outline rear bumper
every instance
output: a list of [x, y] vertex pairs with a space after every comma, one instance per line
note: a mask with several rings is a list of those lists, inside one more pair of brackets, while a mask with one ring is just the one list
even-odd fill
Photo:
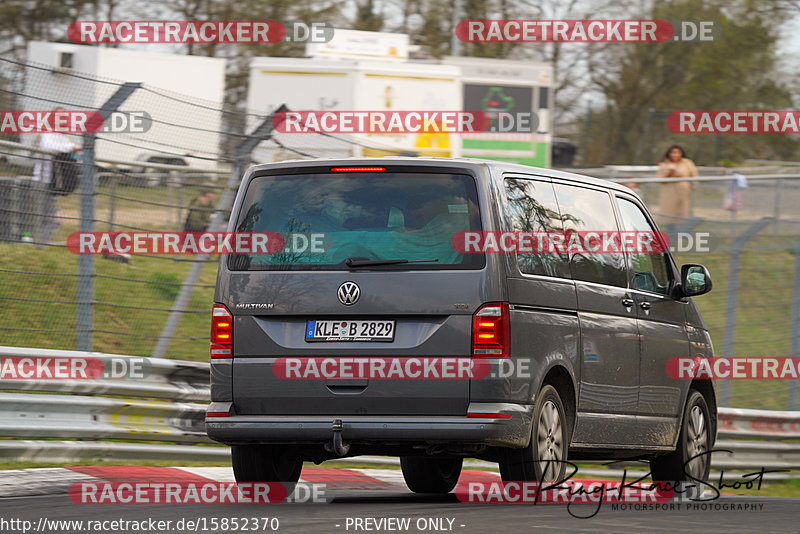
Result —
[[[342, 421], [342, 438], [345, 443], [386, 444], [421, 443], [436, 444], [471, 444], [519, 448], [527, 445], [529, 441], [533, 407], [506, 403], [471, 403], [468, 413], [507, 414], [511, 418], [471, 418], [466, 416], [391, 416], [329, 415], [310, 416], [306, 415], [277, 416], [273, 415], [233, 415], [226, 417], [206, 417], [206, 430], [211, 439], [230, 445], [256, 443], [297, 444], [321, 444], [329, 442], [333, 439], [332, 423], [336, 418]], [[228, 412], [231, 403], [214, 402], [209, 407], [208, 412]]]

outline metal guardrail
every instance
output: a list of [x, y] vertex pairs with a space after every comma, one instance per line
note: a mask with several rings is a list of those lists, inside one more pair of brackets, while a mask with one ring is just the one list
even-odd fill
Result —
[[63, 379], [43, 380], [12, 379], [0, 380], [0, 391], [35, 391], [39, 393], [64, 393], [113, 396], [118, 397], [143, 397], [171, 401], [197, 401], [208, 402], [210, 398], [209, 371], [210, 367], [207, 362], [196, 362], [100, 353], [0, 346], [0, 359], [10, 357], [73, 358], [77, 357], [99, 359], [103, 364], [104, 368], [108, 368], [116, 362], [130, 369], [136, 364], [142, 364], [142, 378], [100, 378], [89, 380], [78, 379], [74, 380]]
[[230, 448], [220, 446], [211, 446], [145, 443], [91, 441], [28, 440], [0, 440], [0, 460], [24, 462], [57, 463], [89, 463], [101, 460], [105, 462], [114, 461], [158, 461], [187, 462], [211, 462], [226, 463], [230, 462]]
[[133, 439], [147, 441], [192, 442], [207, 442], [204, 424], [205, 405], [174, 402], [165, 402], [68, 395], [0, 393], [0, 435], [7, 437], [36, 437], [86, 439]]
[[[93, 459], [122, 460], [229, 461], [228, 447], [216, 446], [206, 437], [204, 425], [205, 403], [209, 401], [209, 363], [82, 352], [9, 347], [0, 347], [0, 370], [5, 357], [95, 358], [111, 366], [113, 361], [130, 363], [146, 360], [149, 365], [141, 378], [66, 380], [0, 379], [0, 437], [37, 439], [0, 439], [0, 458], [7, 460], [61, 462], [89, 461]], [[800, 411], [775, 411], [720, 408], [716, 449], [731, 450], [732, 454], [714, 453], [711, 467], [717, 471], [756, 470], [794, 470], [766, 477], [775, 479], [800, 476]], [[641, 463], [630, 462], [615, 465], [613, 469], [589, 469], [588, 475], [620, 476], [622, 467], [641, 467]], [[359, 457], [349, 461], [397, 464], [396, 460]]]
[[776, 411], [729, 408], [719, 408], [718, 437], [723, 438], [742, 438], [766, 440], [800, 440], [800, 411]]

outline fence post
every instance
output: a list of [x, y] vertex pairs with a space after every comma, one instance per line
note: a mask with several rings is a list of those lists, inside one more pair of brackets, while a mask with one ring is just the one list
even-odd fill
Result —
[[[94, 291], [94, 256], [90, 254], [81, 254], [78, 258], [77, 296], [76, 319], [76, 349], [80, 351], [91, 351], [92, 343]], [[86, 133], [83, 139], [82, 173], [80, 179], [80, 232], [94, 232], [95, 212], [96, 179], [95, 172], [95, 145], [96, 137], [95, 133]], [[139, 83], [125, 83], [104, 103], [98, 111], [104, 121], [137, 89], [142, 85]]]
[[175, 231], [179, 232], [183, 230], [182, 225], [182, 208], [183, 200], [182, 202], [183, 181], [176, 171], [169, 171], [168, 188], [173, 188], [176, 203], [175, 216]]
[[669, 225], [666, 227], [669, 244], [671, 250], [676, 248], [679, 244], [678, 239], [682, 234], [689, 234], [700, 224], [705, 221], [703, 219], [696, 217], [691, 217], [676, 225]]
[[[741, 235], [737, 237], [732, 245], [728, 278], [729, 282], [725, 312], [726, 318], [723, 347], [723, 356], [730, 357], [734, 356], [735, 344], [736, 312], [738, 292], [738, 282], [740, 266], [740, 257], [741, 251], [745, 244], [768, 225], [774, 222], [774, 218], [763, 218], [746, 229]], [[730, 380], [722, 380], [720, 384], [720, 406], [729, 406], [731, 384]]]
[[116, 205], [117, 176], [112, 173], [111, 178], [110, 188], [109, 205], [109, 214], [108, 231], [113, 233], [114, 229], [114, 224]]
[[[793, 294], [791, 306], [791, 316], [790, 331], [791, 335], [790, 356], [794, 359], [800, 358], [800, 237], [795, 244], [795, 258], [793, 288]], [[798, 401], [798, 380], [790, 380], [787, 404], [787, 410], [796, 410]]]
[[781, 199], [783, 192], [783, 179], [777, 179], [776, 182], [774, 204], [774, 211], [773, 216], [776, 220], [780, 218], [780, 209]]
[[[235, 165], [209, 224], [207, 231], [213, 232], [221, 230], [225, 222], [223, 216], [226, 211], [231, 209], [236, 191], [248, 164], [250, 153], [260, 142], [270, 137], [273, 130], [273, 119], [275, 115], [288, 109], [282, 104], [278, 109], [255, 128], [234, 150]], [[174, 334], [183, 311], [188, 305], [191, 296], [205, 261], [197, 260], [192, 263], [191, 268], [184, 281], [170, 311], [169, 315], [151, 357], [163, 358]]]

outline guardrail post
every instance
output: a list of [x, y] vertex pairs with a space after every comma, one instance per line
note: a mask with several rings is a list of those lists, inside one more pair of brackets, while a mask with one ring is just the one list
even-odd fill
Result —
[[[92, 342], [93, 320], [94, 286], [94, 256], [90, 254], [81, 254], [78, 259], [77, 301], [76, 314], [76, 349], [82, 351], [91, 351]], [[95, 173], [95, 149], [96, 133], [84, 134], [82, 163], [83, 169], [80, 179], [80, 233], [94, 232], [95, 212], [95, 199], [97, 184]], [[104, 121], [142, 84], [129, 82], [122, 85], [101, 107], [98, 111]]]
[[[791, 316], [790, 331], [791, 335], [790, 356], [793, 358], [800, 358], [800, 237], [795, 244], [795, 258], [793, 288], [793, 294], [791, 306]], [[798, 397], [798, 380], [790, 380], [787, 403], [787, 410], [793, 410], [797, 409]]]
[[[262, 141], [270, 137], [273, 130], [273, 119], [276, 114], [287, 110], [286, 105], [282, 105], [261, 123], [236, 147], [234, 156], [235, 164], [222, 195], [212, 216], [207, 231], [212, 232], [221, 231], [225, 222], [223, 218], [224, 213], [232, 207], [234, 196], [249, 162], [249, 157], [253, 149]], [[193, 290], [201, 271], [204, 261], [194, 261], [186, 277], [174, 302], [167, 320], [151, 356], [163, 358], [176, 329], [183, 311], [188, 305]]]
[[[726, 318], [723, 347], [723, 356], [730, 357], [734, 356], [735, 344], [736, 312], [738, 292], [738, 282], [740, 267], [740, 257], [741, 251], [745, 244], [767, 226], [773, 222], [774, 218], [763, 218], [753, 224], [739, 236], [735, 240], [731, 248], [729, 274], [728, 278], [729, 282], [725, 312]], [[719, 406], [729, 406], [731, 384], [730, 380], [722, 380], [720, 386]]]

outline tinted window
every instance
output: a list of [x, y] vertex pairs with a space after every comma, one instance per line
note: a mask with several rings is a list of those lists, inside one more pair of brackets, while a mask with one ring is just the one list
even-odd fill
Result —
[[538, 105], [539, 109], [544, 109], [548, 107], [549, 95], [549, 87], [539, 87], [539, 101]]
[[343, 269], [347, 258], [426, 260], [435, 259], [439, 261], [385, 266], [381, 269], [416, 269], [481, 268], [484, 264], [484, 254], [460, 254], [452, 245], [453, 235], [460, 231], [481, 231], [476, 189], [473, 178], [463, 175], [408, 173], [339, 173], [333, 174], [278, 175], [257, 177], [249, 185], [235, 227], [237, 232], [274, 232], [282, 234], [287, 247], [277, 254], [229, 255], [228, 268], [238, 270], [319, 269]]
[[[511, 228], [516, 231], [531, 232], [562, 232], [562, 227], [560, 214], [551, 183], [524, 179], [513, 178], [505, 180], [505, 185]], [[519, 267], [522, 273], [562, 277], [569, 278], [570, 274], [568, 257], [564, 255], [544, 253], [518, 253], [517, 258]]]
[[[634, 273], [633, 288], [664, 294], [668, 293], [670, 281], [669, 272], [669, 260], [666, 252], [649, 253], [645, 251], [635, 251], [630, 254]], [[622, 198], [617, 199], [623, 226], [626, 231], [651, 232], [655, 231], [640, 208], [632, 202]]]
[[[565, 232], [573, 231], [586, 232], [618, 231], [615, 217], [610, 197], [607, 192], [553, 183], [560, 210]], [[627, 276], [622, 253], [600, 251], [592, 253], [587, 251], [570, 255], [570, 268], [574, 279], [622, 287], [627, 287]]]

